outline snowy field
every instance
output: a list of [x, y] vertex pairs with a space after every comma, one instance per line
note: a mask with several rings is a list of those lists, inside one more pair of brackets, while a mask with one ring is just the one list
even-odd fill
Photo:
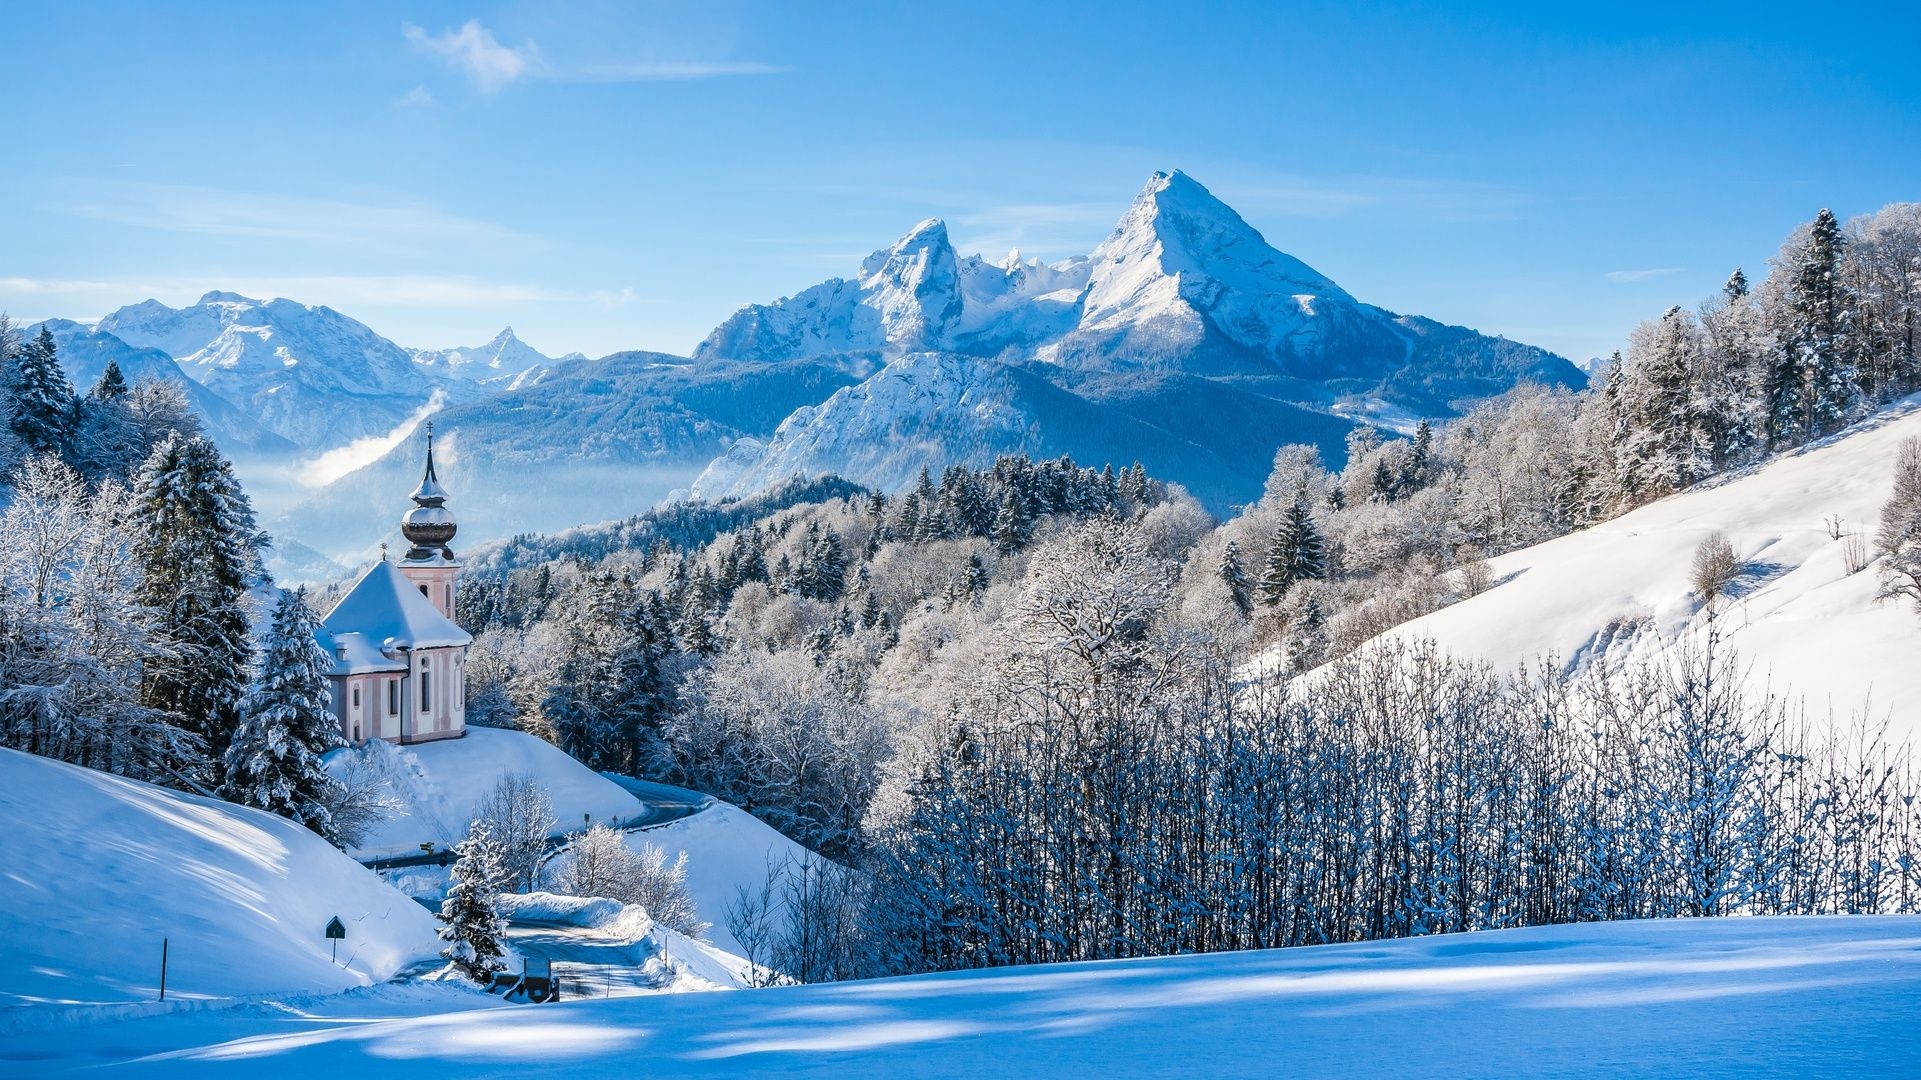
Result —
[[[175, 1003], [261, 994], [331, 992], [388, 980], [398, 969], [436, 953], [435, 923], [428, 913], [309, 831], [273, 815], [8, 750], [0, 752], [0, 944], [0, 1037], [24, 1015], [57, 1012], [63, 1007], [148, 1006], [158, 998], [162, 939], [168, 939], [168, 998]], [[347, 933], [336, 963], [323, 929], [338, 916]]]
[[1702, 633], [1707, 615], [1689, 587], [1689, 571], [1695, 548], [1712, 532], [1725, 532], [1746, 567], [1731, 599], [1718, 602], [1723, 641], [1752, 667], [1755, 680], [1804, 700], [1811, 719], [1845, 725], [1871, 703], [1873, 720], [1889, 719], [1891, 736], [1911, 739], [1921, 731], [1921, 620], [1906, 602], [1876, 602], [1876, 566], [1849, 574], [1842, 542], [1830, 537], [1829, 518], [1869, 541], [1890, 491], [1896, 453], [1903, 440], [1921, 435], [1921, 397], [1910, 397], [1837, 437], [1658, 501], [1600, 525], [1490, 560], [1495, 588], [1389, 632], [1408, 639], [1431, 638], [1456, 655], [1481, 657], [1508, 671], [1551, 654], [1570, 666], [1648, 654], [1662, 642]]
[[15, 1063], [36, 1073], [139, 1059], [107, 1075], [513, 1077], [535, 1070], [569, 1077], [799, 1075], [831, 1077], [1302, 1076], [1912, 1076], [1921, 1054], [1921, 917], [1828, 917], [1642, 922], [1543, 928], [1289, 950], [1004, 970], [759, 991], [621, 998], [473, 1011], [468, 997], [446, 1006], [423, 991], [362, 992], [328, 1005], [118, 1023], [81, 1039], [43, 1034], [8, 1041]]

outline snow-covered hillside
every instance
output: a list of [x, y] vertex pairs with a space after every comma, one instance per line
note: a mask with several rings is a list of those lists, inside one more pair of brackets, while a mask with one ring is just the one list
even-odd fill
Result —
[[435, 389], [457, 390], [463, 383], [439, 378], [390, 341], [359, 322], [327, 307], [280, 299], [262, 301], [226, 292], [210, 292], [188, 308], [174, 309], [153, 299], [119, 309], [100, 320], [98, 329], [135, 346], [157, 348], [178, 360], [187, 374], [230, 401], [251, 409], [263, 425], [311, 452], [330, 449], [367, 436], [384, 435], [429, 400]]
[[686, 883], [701, 917], [712, 924], [706, 938], [726, 953], [739, 955], [745, 950], [726, 925], [726, 914], [742, 890], [756, 891], [766, 882], [769, 869], [792, 865], [818, 857], [743, 810], [718, 801], [702, 811], [666, 825], [628, 835], [629, 845], [653, 844], [673, 859], [683, 852], [688, 856]]
[[1490, 560], [1495, 588], [1391, 631], [1404, 638], [1431, 638], [1451, 653], [1483, 657], [1504, 669], [1553, 655], [1569, 666], [1641, 656], [1680, 636], [1704, 634], [1709, 615], [1688, 584], [1692, 555], [1704, 537], [1725, 532], [1745, 566], [1731, 596], [1717, 602], [1716, 624], [1727, 646], [1754, 665], [1754, 677], [1804, 699], [1812, 719], [1845, 721], [1871, 705], [1873, 719], [1891, 718], [1893, 736], [1921, 735], [1921, 618], [1906, 602], [1876, 602], [1876, 566], [1849, 573], [1847, 540], [1830, 537], [1835, 526], [1869, 549], [1880, 509], [1890, 493], [1896, 452], [1903, 440], [1921, 435], [1921, 396], [1906, 399], [1844, 433], [1799, 451], [1642, 507], [1598, 526]]
[[28, 1039], [20, 1051], [55, 1055], [35, 1065], [76, 1068], [132, 1058], [135, 1075], [416, 1077], [427, 1074], [511, 1076], [539, 1069], [577, 1077], [676, 1076], [982, 1077], [1503, 1076], [1871, 1077], [1911, 1075], [1921, 1047], [1921, 920], [1909, 916], [1690, 920], [1577, 925], [1282, 950], [999, 970], [730, 993], [578, 1000], [556, 1005], [341, 1023], [322, 1006], [299, 1016], [241, 1016], [186, 1032], [122, 1023], [98, 1040]]
[[486, 798], [503, 777], [525, 774], [547, 793], [552, 802], [559, 833], [578, 831], [589, 818], [595, 823], [624, 823], [642, 816], [645, 809], [636, 797], [544, 740], [515, 731], [470, 726], [463, 738], [406, 746], [374, 741], [357, 748], [341, 748], [327, 755], [329, 769], [342, 776], [352, 764], [388, 779], [401, 808], [381, 824], [353, 854], [361, 859], [416, 854], [422, 843], [431, 842], [444, 849], [465, 836], [477, 804]]
[[[524, 774], [547, 793], [554, 807], [556, 837], [577, 832], [589, 823], [636, 827], [665, 816], [623, 787], [538, 738], [515, 731], [471, 727], [463, 738], [404, 747], [382, 742], [333, 751], [327, 759], [329, 769], [342, 776], [355, 761], [368, 774], [386, 777], [400, 806], [353, 854], [364, 859], [415, 855], [426, 841], [443, 850], [465, 835], [476, 808], [504, 776]], [[627, 833], [628, 846], [655, 845], [672, 859], [687, 854], [687, 884], [701, 917], [714, 925], [708, 938], [726, 952], [739, 953], [741, 947], [724, 925], [727, 909], [742, 888], [759, 889], [770, 868], [816, 857], [747, 812], [715, 800], [676, 821]], [[437, 900], [446, 885], [444, 868], [433, 866], [395, 871], [397, 883], [410, 893]]]
[[[304, 828], [273, 815], [12, 751], [0, 750], [0, 973], [0, 1016], [26, 1007], [155, 1001], [158, 997], [162, 940], [168, 940], [167, 998], [202, 999], [273, 993], [331, 992], [376, 983], [437, 952], [435, 925], [428, 913]], [[335, 963], [323, 929], [337, 916], [347, 929]]]

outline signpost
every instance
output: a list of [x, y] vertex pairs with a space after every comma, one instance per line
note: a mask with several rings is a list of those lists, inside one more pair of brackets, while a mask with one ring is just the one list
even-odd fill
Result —
[[338, 942], [346, 936], [345, 928], [339, 917], [335, 915], [325, 927], [325, 936], [331, 942], [333, 958], [336, 963]]

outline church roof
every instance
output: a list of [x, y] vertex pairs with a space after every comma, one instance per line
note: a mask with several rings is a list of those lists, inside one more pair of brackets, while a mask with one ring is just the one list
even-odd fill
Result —
[[407, 672], [408, 662], [398, 655], [390, 657], [380, 649], [378, 641], [356, 632], [332, 633], [323, 628], [316, 628], [315, 636], [319, 643], [331, 653], [334, 659], [330, 674], [340, 676], [376, 672]]
[[321, 622], [321, 630], [332, 637], [334, 646], [346, 635], [361, 635], [378, 653], [395, 647], [424, 648], [471, 645], [472, 636], [446, 617], [391, 563], [381, 560], [362, 576]]

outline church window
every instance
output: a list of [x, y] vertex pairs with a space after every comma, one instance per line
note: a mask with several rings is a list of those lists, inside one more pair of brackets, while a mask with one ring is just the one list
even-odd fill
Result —
[[398, 679], [388, 679], [387, 683], [388, 693], [388, 711], [389, 715], [397, 716], [399, 712], [399, 689], [400, 683]]
[[420, 667], [420, 708], [423, 714], [431, 711], [431, 679], [430, 664], [429, 659], [422, 657]]

